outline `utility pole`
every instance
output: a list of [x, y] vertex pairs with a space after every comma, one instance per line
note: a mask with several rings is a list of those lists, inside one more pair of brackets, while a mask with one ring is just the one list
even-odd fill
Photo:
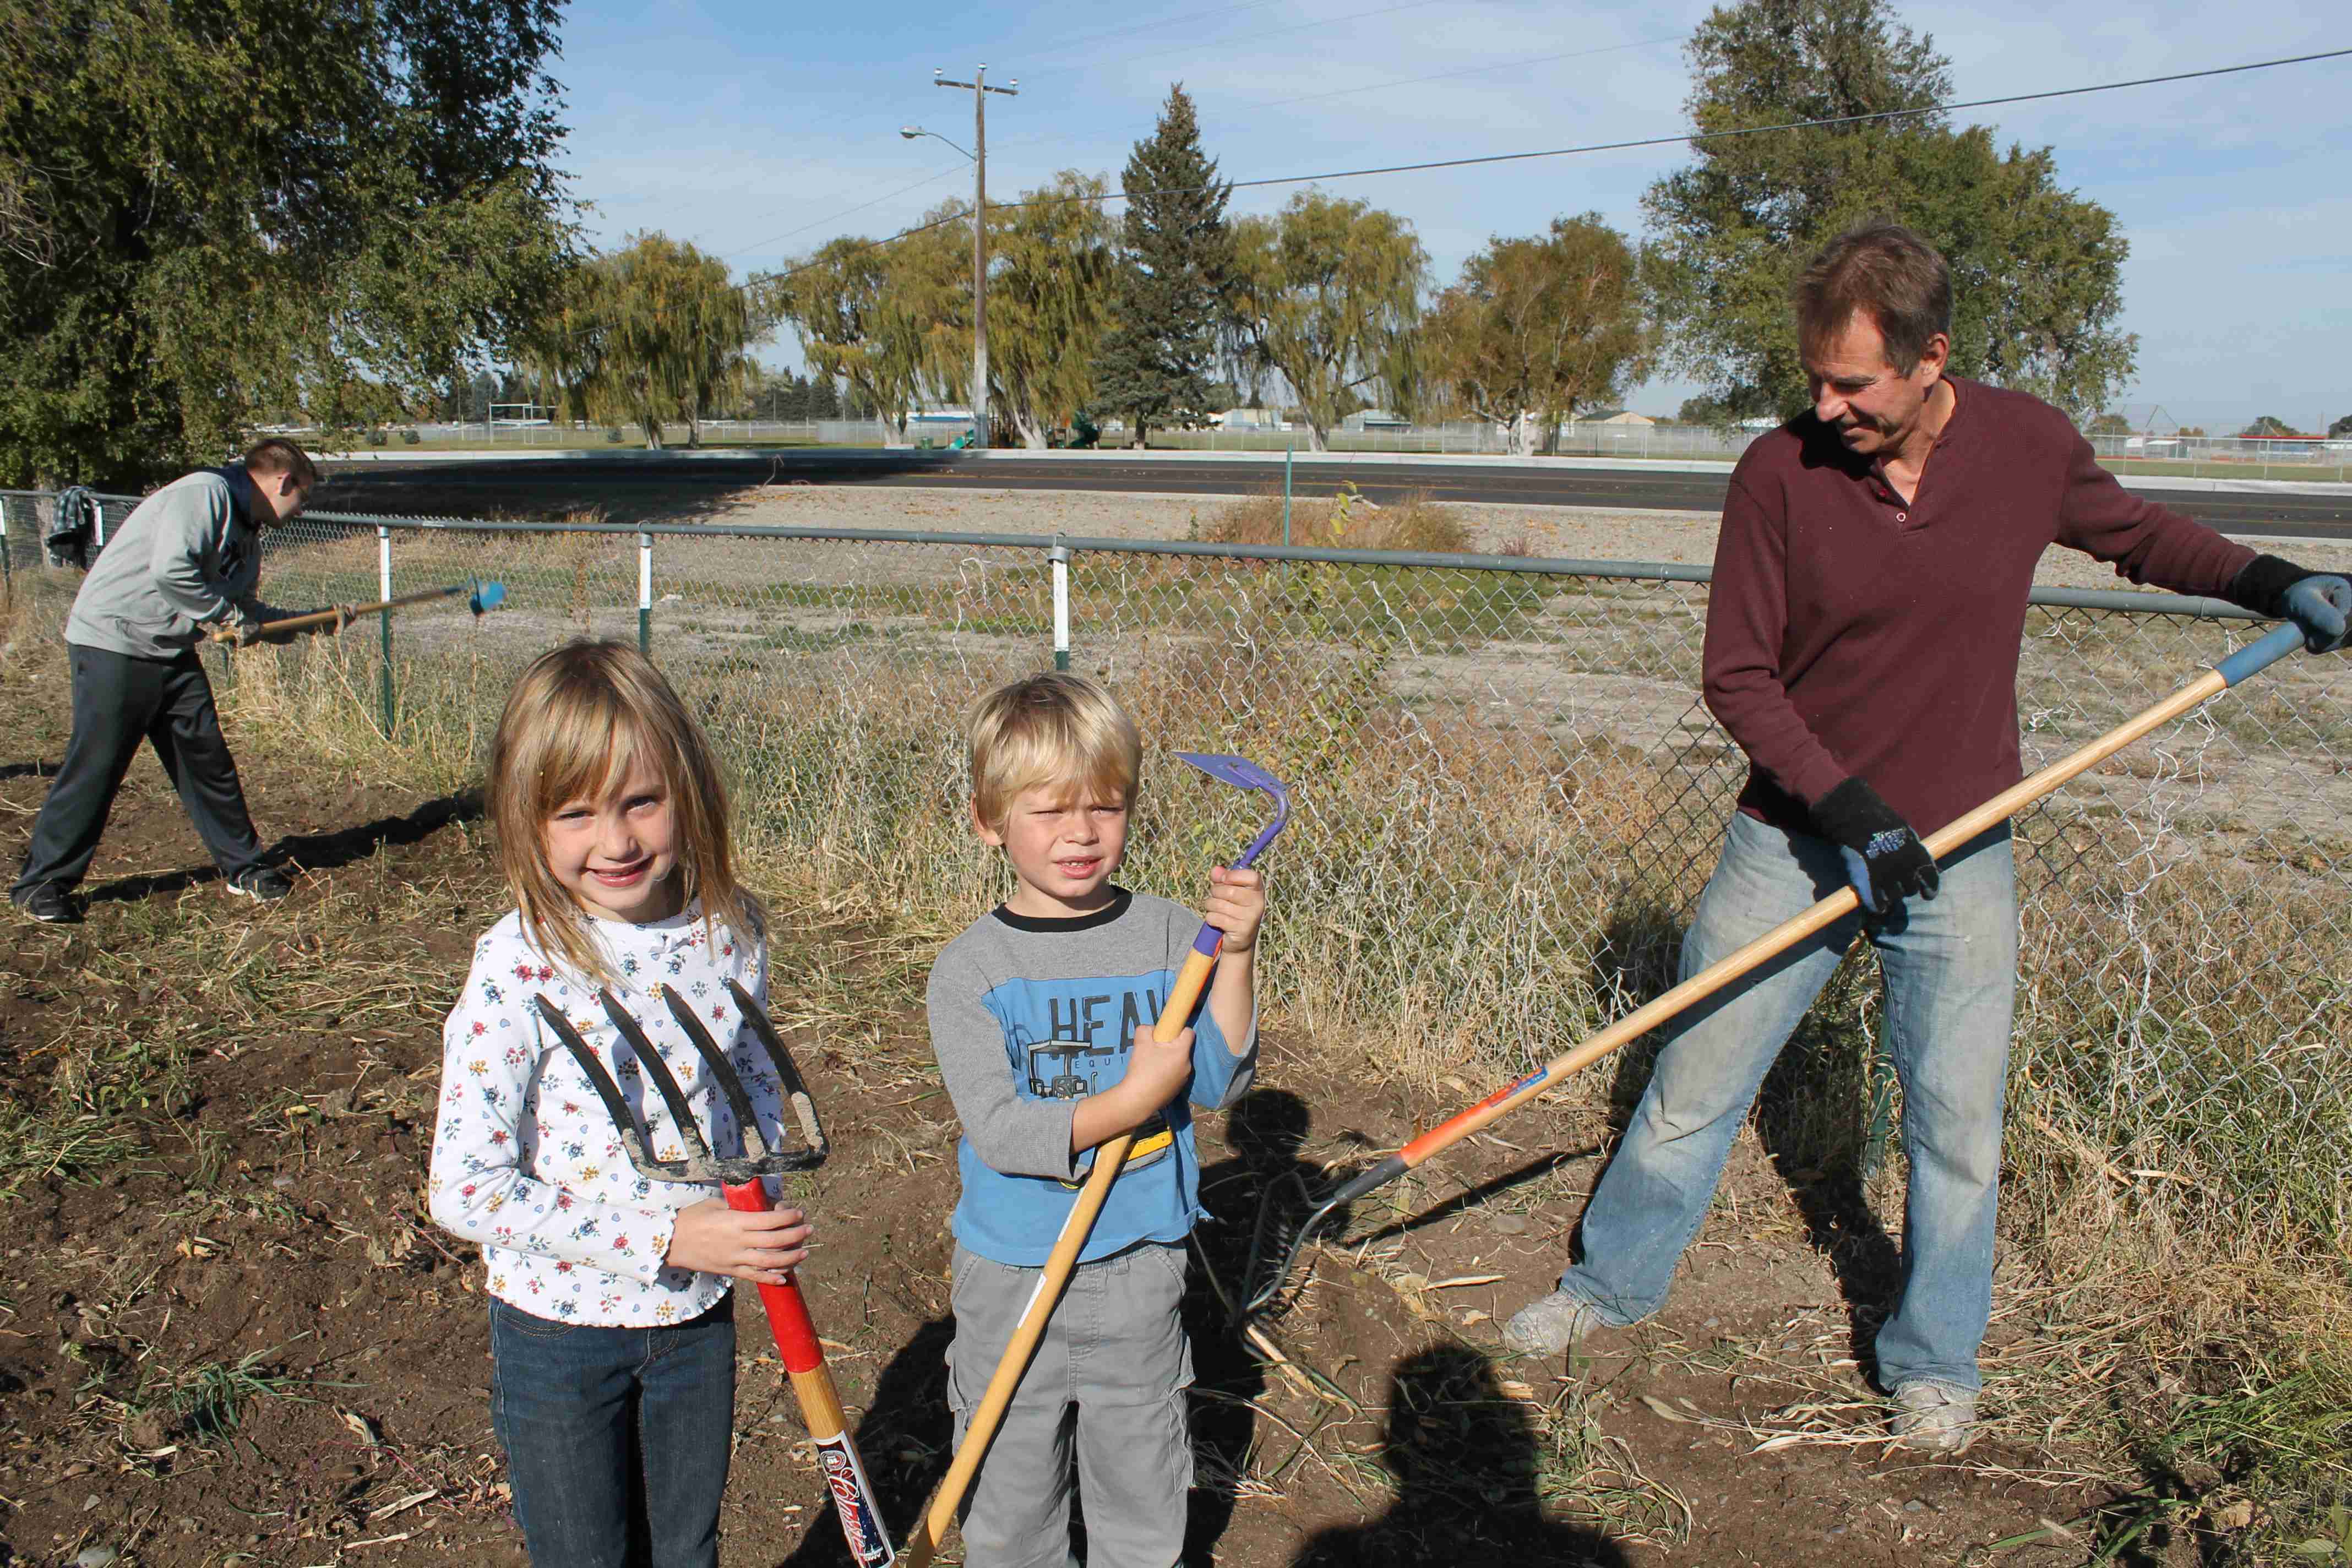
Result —
[[971, 405], [974, 419], [973, 447], [985, 449], [992, 443], [988, 406], [988, 362], [986, 307], [985, 97], [991, 92], [1017, 97], [1017, 78], [1010, 79], [1010, 85], [999, 87], [985, 84], [985, 63], [981, 64], [970, 83], [944, 79], [943, 70], [935, 69], [935, 86], [971, 89], [974, 95], [975, 129], [974, 166], [975, 170], [973, 270], [974, 316], [973, 378]]

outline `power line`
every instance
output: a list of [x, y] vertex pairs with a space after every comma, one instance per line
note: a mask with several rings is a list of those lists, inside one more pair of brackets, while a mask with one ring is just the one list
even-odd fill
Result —
[[1425, 8], [1433, 5], [1450, 4], [1452, 0], [1403, 0], [1400, 4], [1314, 18], [1287, 26], [1204, 38], [1172, 48], [1156, 50], [1077, 65], [1056, 67], [1032, 73], [1026, 79], [1034, 81], [1084, 69], [1092, 70], [1139, 61], [1194, 54], [1241, 37], [1255, 39], [1279, 37], [1297, 32], [1328, 27], [1339, 23], [1363, 20], [1412, 9]]
[[1252, 110], [1281, 107], [1356, 93], [1418, 84], [1480, 73], [1598, 56], [1681, 41], [1678, 35], [1606, 47], [1507, 60], [1412, 78], [1265, 101], [1247, 100], [1241, 107]]
[[[2352, 47], [2228, 66], [2070, 88], [1713, 132], [1697, 132], [1599, 143], [1228, 182], [1222, 188], [1248, 189], [1439, 170], [1680, 144], [1692, 145], [1778, 132], [1913, 119], [1958, 110], [2044, 100], [2230, 75], [2352, 56]], [[992, 211], [1134, 198], [1138, 195], [1200, 195], [1204, 190], [1170, 187], [1139, 194], [1120, 190], [1098, 195], [1054, 196], [992, 205]], [[911, 227], [866, 245], [866, 249], [890, 245], [964, 218], [960, 214]], [[812, 262], [769, 276], [776, 279], [793, 277], [817, 265]]]
[[[1049, 47], [1040, 56], [1031, 56], [1049, 59], [1076, 48], [1110, 39], [1177, 24], [1263, 8], [1283, 2], [1279, 0], [1247, 0], [1247, 3], [1169, 16], [1063, 41]], [[1010, 46], [999, 45], [992, 47], [992, 54], [1004, 54]]]
[[[963, 171], [963, 165], [943, 168], [920, 180], [859, 205], [774, 236], [770, 237], [725, 256], [723, 259], [731, 259], [761, 249], [765, 247], [865, 210]], [[773, 216], [772, 212], [761, 216]]]

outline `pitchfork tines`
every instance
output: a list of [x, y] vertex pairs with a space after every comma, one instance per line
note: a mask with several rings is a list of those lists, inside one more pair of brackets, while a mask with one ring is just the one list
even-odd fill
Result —
[[533, 998], [541, 1015], [588, 1079], [613, 1120], [633, 1168], [655, 1181], [741, 1185], [760, 1176], [815, 1169], [826, 1160], [828, 1147], [806, 1086], [769, 1016], [744, 987], [730, 978], [728, 990], [775, 1070], [804, 1139], [804, 1146], [769, 1146], [739, 1073], [685, 998], [665, 984], [658, 994], [704, 1063], [740, 1127], [745, 1152], [739, 1157], [714, 1154], [675, 1076], [642, 1028], [608, 989], [596, 993], [602, 1006], [667, 1108], [687, 1153], [682, 1160], [657, 1160], [647, 1149], [646, 1129], [632, 1112], [614, 1078], [564, 1014], [541, 993]]

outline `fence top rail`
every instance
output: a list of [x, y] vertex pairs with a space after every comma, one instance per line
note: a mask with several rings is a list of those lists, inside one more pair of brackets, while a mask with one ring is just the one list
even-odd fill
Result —
[[[1711, 565], [1419, 552], [1352, 551], [1317, 547], [1099, 538], [1057, 534], [1008, 534], [863, 529], [818, 525], [761, 525], [725, 523], [553, 523], [452, 518], [409, 518], [321, 510], [303, 514], [304, 521], [402, 531], [503, 534], [591, 533], [698, 538], [730, 537], [1019, 549], [1202, 557], [1223, 559], [1508, 573], [1612, 580], [1708, 584]], [[2037, 587], [2030, 594], [2032, 605], [2253, 622], [2264, 617], [2223, 600], [2164, 593]], [[40, 499], [52, 491], [8, 489], [0, 494]], [[140, 497], [100, 495], [99, 499], [136, 503]]]

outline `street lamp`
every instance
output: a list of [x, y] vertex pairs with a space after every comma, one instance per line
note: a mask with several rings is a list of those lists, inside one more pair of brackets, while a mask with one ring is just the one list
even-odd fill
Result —
[[910, 140], [927, 136], [942, 142], [971, 160], [974, 157], [971, 153], [940, 134], [918, 126], [902, 127], [899, 133], [903, 138]]
[[901, 135], [908, 139], [930, 134], [962, 152], [973, 162], [975, 173], [973, 273], [974, 306], [974, 345], [971, 408], [974, 420], [973, 447], [985, 449], [990, 444], [986, 306], [985, 97], [991, 92], [1017, 97], [1017, 78], [1010, 79], [1006, 87], [986, 85], [984, 62], [969, 83], [944, 79], [943, 69], [934, 69], [934, 85], [972, 90], [975, 107], [975, 147], [969, 153], [949, 140], [918, 127], [902, 127]]

